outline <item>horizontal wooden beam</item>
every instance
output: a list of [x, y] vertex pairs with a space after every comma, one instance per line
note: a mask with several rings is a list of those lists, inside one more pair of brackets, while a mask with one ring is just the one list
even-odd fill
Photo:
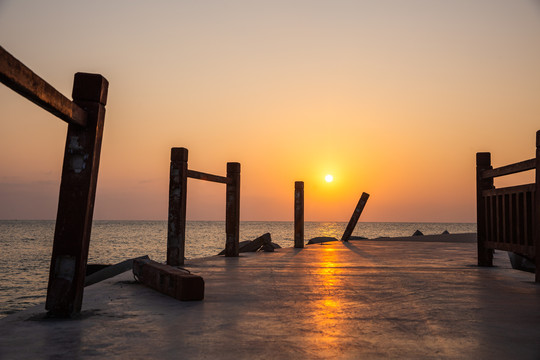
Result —
[[0, 81], [10, 88], [24, 97], [68, 123], [78, 125], [85, 127], [87, 123], [87, 112], [71, 101], [40, 77], [0, 46]]
[[229, 184], [232, 182], [229, 178], [201, 172], [192, 170], [188, 170], [187, 173], [187, 177], [196, 179], [214, 182], [220, 183]]
[[524, 184], [526, 185], [522, 185], [500, 188], [483, 190], [482, 193], [483, 196], [488, 196], [501, 195], [518, 193], [527, 192], [534, 192], [535, 190], [535, 184]]
[[487, 241], [484, 243], [487, 248], [492, 249], [513, 252], [520, 255], [525, 256], [529, 258], [534, 258], [535, 250], [534, 246], [523, 245], [519, 244], [515, 244], [504, 242], [497, 242]]
[[535, 169], [536, 165], [536, 158], [531, 159], [512, 164], [504, 166], [497, 168], [485, 170], [482, 173], [482, 178], [484, 179], [498, 177], [512, 174], [530, 170]]

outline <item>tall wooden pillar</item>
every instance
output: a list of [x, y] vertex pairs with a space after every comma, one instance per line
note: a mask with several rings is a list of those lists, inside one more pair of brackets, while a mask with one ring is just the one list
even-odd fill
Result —
[[296, 181], [295, 184], [294, 209], [294, 248], [304, 248], [304, 182], [300, 181]]
[[75, 103], [87, 112], [87, 127], [70, 124], [68, 128], [61, 179], [58, 208], [46, 301], [46, 308], [51, 316], [67, 317], [80, 312], [82, 303], [95, 196], [98, 173], [108, 87], [108, 81], [99, 74], [76, 73], [75, 76], [72, 96]]
[[488, 152], [480, 152], [476, 154], [476, 171], [477, 193], [477, 197], [476, 201], [477, 205], [477, 246], [478, 266], [492, 266], [493, 262], [493, 250], [485, 247], [485, 243], [487, 240], [486, 212], [485, 201], [482, 195], [483, 190], [493, 189], [493, 178], [483, 179], [482, 174], [484, 170], [492, 169], [491, 162], [491, 154]]
[[225, 256], [230, 257], [235, 257], [239, 255], [239, 239], [240, 205], [240, 170], [241, 168], [240, 163], [230, 162], [227, 165], [227, 175], [228, 181], [226, 187], [226, 237]]
[[167, 264], [171, 266], [179, 266], [184, 264], [185, 250], [186, 211], [187, 195], [188, 150], [184, 148], [171, 148], [171, 155], [170, 172], [169, 195], [168, 220], [167, 249]]
[[533, 221], [534, 223], [535, 265], [536, 268], [535, 273], [535, 282], [540, 282], [540, 131], [536, 131], [536, 157], [535, 180], [535, 210], [534, 215], [535, 217]]

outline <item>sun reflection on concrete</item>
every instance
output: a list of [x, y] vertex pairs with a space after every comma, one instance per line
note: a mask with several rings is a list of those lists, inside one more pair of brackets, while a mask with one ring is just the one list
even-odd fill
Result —
[[322, 357], [326, 351], [335, 353], [337, 345], [339, 347], [340, 340], [345, 335], [343, 327], [344, 324], [342, 296], [343, 291], [342, 276], [342, 270], [338, 262], [337, 252], [329, 248], [322, 252], [316, 264], [317, 267], [314, 274], [314, 280], [313, 284], [317, 287], [316, 291], [319, 295], [309, 306], [311, 313], [312, 325], [318, 335], [312, 339], [314, 346]]

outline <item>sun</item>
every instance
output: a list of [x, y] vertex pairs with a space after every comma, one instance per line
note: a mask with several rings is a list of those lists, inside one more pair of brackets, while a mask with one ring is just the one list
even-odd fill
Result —
[[333, 176], [331, 174], [327, 174], [325, 177], [326, 182], [330, 183], [331, 182], [333, 181]]

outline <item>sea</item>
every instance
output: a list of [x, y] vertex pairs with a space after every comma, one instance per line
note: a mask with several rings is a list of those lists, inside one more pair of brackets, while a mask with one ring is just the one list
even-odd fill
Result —
[[[53, 240], [55, 221], [11, 220], [0, 220], [0, 318], [44, 302], [46, 293]], [[156, 261], [165, 262], [166, 257], [167, 221], [101, 221], [93, 221], [88, 263], [93, 264], [114, 264], [132, 258], [145, 255]], [[358, 222], [353, 235], [368, 238], [411, 236], [417, 229], [426, 234], [440, 234], [445, 230], [451, 233], [467, 233], [476, 232], [476, 223], [384, 223]], [[186, 259], [217, 255], [225, 246], [225, 221], [188, 221], [186, 231]], [[247, 221], [240, 223], [240, 240], [252, 240], [265, 233], [271, 233], [272, 241], [283, 247], [292, 247], [294, 243], [294, 222], [275, 222]], [[322, 236], [341, 238], [347, 224], [346, 222], [305, 222], [305, 239]]]

